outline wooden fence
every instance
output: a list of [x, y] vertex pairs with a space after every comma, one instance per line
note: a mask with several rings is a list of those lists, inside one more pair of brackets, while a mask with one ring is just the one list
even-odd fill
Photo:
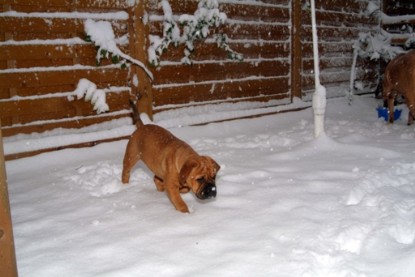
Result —
[[[386, 15], [390, 17], [395, 18], [395, 20], [390, 20], [393, 22], [386, 23], [381, 21], [382, 28], [389, 33], [392, 37], [392, 44], [401, 46], [405, 48], [415, 48], [415, 19], [411, 19], [405, 18], [405, 15], [415, 15], [415, 4], [413, 0], [399, 0], [395, 1], [391, 0], [383, 0], [383, 11]], [[412, 43], [407, 41], [412, 38]]]
[[[139, 1], [127, 1], [109, 0], [102, 1], [50, 0], [0, 0], [0, 113], [4, 138], [23, 133], [42, 132], [56, 128], [78, 128], [129, 116], [128, 97], [141, 93], [140, 109], [150, 114], [173, 108], [210, 103], [256, 101], [269, 105], [276, 105], [291, 102], [293, 96], [308, 101], [314, 88], [310, 9], [307, 0], [219, 1], [221, 10], [227, 14], [227, 23], [218, 30], [228, 35], [230, 46], [245, 56], [242, 62], [227, 60], [225, 51], [216, 47], [214, 41], [210, 40], [196, 45], [192, 65], [185, 65], [180, 62], [184, 48], [172, 48], [161, 56], [161, 66], [151, 69], [154, 75], [154, 81], [150, 82], [139, 68], [134, 66], [125, 69], [104, 60], [99, 67], [95, 65], [96, 48], [85, 40], [84, 22], [87, 18], [111, 22], [117, 37], [129, 35], [129, 41], [121, 46], [123, 51], [146, 64], [149, 34], [161, 35], [163, 14], [157, 0]], [[361, 31], [369, 31], [379, 27], [379, 23], [362, 12], [368, 4], [368, 0], [316, 1], [322, 82], [327, 88], [329, 97], [344, 95], [349, 88], [350, 69], [352, 62], [352, 46]], [[110, 112], [97, 115], [89, 102], [68, 100], [81, 78], [87, 78], [105, 90]], [[193, 14], [198, 1], [176, 1], [170, 0], [174, 15]], [[358, 71], [357, 79], [376, 84], [377, 66], [365, 65], [363, 70]], [[133, 82], [136, 75], [140, 82]]]
[[[3, 133], [5, 137], [21, 133], [41, 132], [59, 127], [67, 128], [80, 127], [108, 120], [122, 116], [126, 116], [127, 112], [119, 112], [126, 109], [130, 90], [128, 79], [129, 72], [104, 61], [101, 66], [97, 68], [95, 59], [96, 53], [94, 46], [84, 41], [85, 36], [84, 23], [85, 18], [102, 17], [112, 22], [117, 36], [128, 34], [128, 6], [125, 5], [118, 9], [117, 1], [74, 1], [66, 0], [58, 1], [2, 0], [3, 15], [0, 19], [0, 36], [1, 40], [0, 49], [1, 72], [0, 77], [0, 115], [3, 126]], [[83, 101], [68, 101], [68, 97], [74, 90], [80, 78], [86, 78], [97, 84], [101, 88], [106, 88], [108, 102], [111, 109], [110, 113], [97, 116], [89, 104]], [[125, 14], [115, 13], [121, 11]]]

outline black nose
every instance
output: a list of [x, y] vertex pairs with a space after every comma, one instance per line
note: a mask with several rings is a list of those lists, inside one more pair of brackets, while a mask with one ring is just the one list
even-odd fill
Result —
[[205, 199], [215, 198], [217, 193], [215, 184], [206, 184], [203, 189], [201, 193], [202, 198]]

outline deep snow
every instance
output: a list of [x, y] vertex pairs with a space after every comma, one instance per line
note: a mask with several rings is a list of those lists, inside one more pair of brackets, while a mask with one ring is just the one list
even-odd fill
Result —
[[64, 150], [6, 163], [18, 264], [20, 276], [333, 276], [415, 276], [415, 129], [405, 125], [407, 109], [403, 108], [403, 119], [391, 125], [377, 118], [375, 109], [379, 101], [370, 96], [355, 97], [351, 107], [346, 98], [334, 99], [327, 101], [325, 129], [327, 135], [314, 141], [312, 109], [268, 116], [192, 127], [170, 128], [173, 133], [190, 143], [199, 153], [213, 156], [222, 167], [217, 178], [218, 196], [214, 201], [203, 202], [196, 200], [190, 193], [183, 196], [192, 211], [189, 215], [176, 212], [164, 194], [156, 191], [151, 174], [141, 163], [136, 167], [129, 185], [125, 186], [119, 181], [126, 141], [102, 144], [91, 148]]

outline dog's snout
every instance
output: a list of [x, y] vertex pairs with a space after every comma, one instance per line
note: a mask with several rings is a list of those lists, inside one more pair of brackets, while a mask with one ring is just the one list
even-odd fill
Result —
[[203, 188], [201, 192], [201, 198], [204, 199], [208, 199], [216, 197], [217, 192], [215, 184], [206, 184]]

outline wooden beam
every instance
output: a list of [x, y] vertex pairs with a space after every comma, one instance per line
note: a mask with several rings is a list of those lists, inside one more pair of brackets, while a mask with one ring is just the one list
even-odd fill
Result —
[[302, 86], [301, 77], [302, 63], [301, 36], [301, 0], [292, 0], [292, 28], [291, 33], [292, 31], [291, 38], [292, 43], [291, 52], [291, 66], [292, 64], [291, 71], [291, 96], [301, 98], [302, 96], [302, 92], [301, 90]]
[[[149, 32], [149, 27], [147, 23], [148, 19], [145, 19], [146, 15], [145, 13], [146, 1], [138, 1], [138, 4], [134, 5], [129, 11], [129, 24], [128, 22], [130, 42], [129, 40], [130, 51], [130, 55], [134, 58], [140, 61], [145, 65], [149, 64], [147, 54], [147, 39]], [[140, 113], [145, 112], [152, 120], [153, 116], [153, 106], [152, 81], [143, 69], [136, 65], [132, 65], [130, 79], [132, 94], [136, 96], [138, 100], [138, 109]]]
[[125, 139], [127, 139], [131, 136], [121, 136], [123, 137], [111, 138], [88, 142], [74, 144], [55, 147], [41, 149], [33, 151], [16, 153], [7, 155], [6, 154], [5, 159], [6, 161], [29, 157], [44, 153], [57, 151], [65, 149], [73, 148], [77, 148], [92, 147], [99, 144], [104, 143], [117, 141]]
[[12, 277], [17, 276], [17, 268], [13, 235], [10, 209], [8, 193], [7, 185], [7, 181], [5, 167], [4, 152], [3, 147], [1, 127], [1, 121], [0, 124], [0, 267], [2, 276], [8, 276]]

